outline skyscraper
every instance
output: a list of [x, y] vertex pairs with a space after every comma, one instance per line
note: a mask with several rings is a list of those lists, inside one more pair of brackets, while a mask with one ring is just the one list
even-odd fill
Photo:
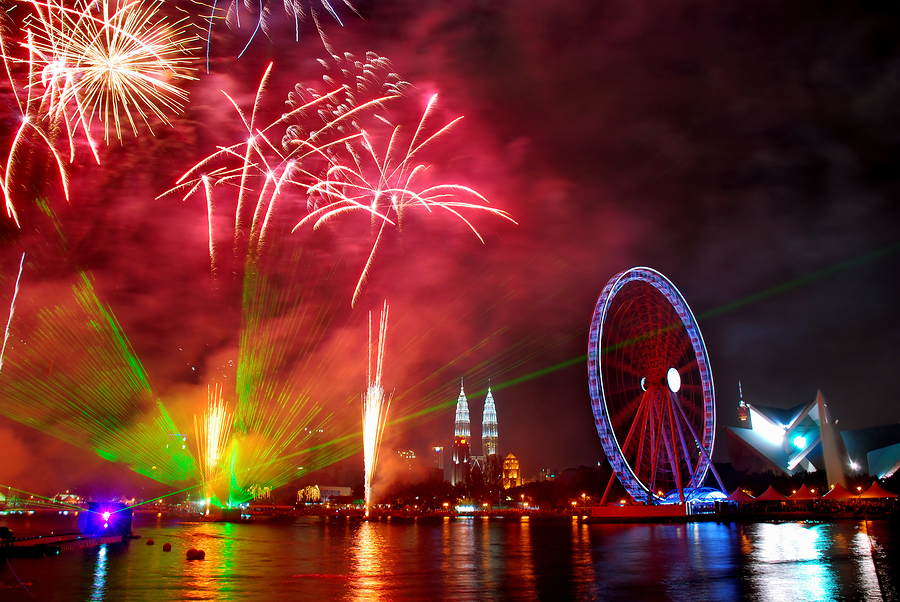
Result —
[[488, 392], [485, 401], [483, 414], [482, 433], [483, 454], [486, 460], [491, 456], [497, 454], [498, 446], [498, 430], [496, 410], [489, 384]]
[[461, 388], [457, 404], [456, 412], [454, 441], [452, 449], [453, 461], [451, 477], [452, 484], [465, 482], [469, 472], [470, 448], [470, 423], [468, 405], [461, 378]]

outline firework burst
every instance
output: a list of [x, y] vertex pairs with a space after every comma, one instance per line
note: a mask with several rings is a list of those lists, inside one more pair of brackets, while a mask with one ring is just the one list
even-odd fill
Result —
[[[222, 92], [239, 117], [246, 138], [240, 142], [217, 150], [197, 163], [180, 178], [175, 187], [161, 194], [158, 198], [178, 192], [184, 201], [200, 189], [204, 192], [209, 215], [211, 269], [215, 273], [215, 251], [212, 228], [213, 189], [220, 186], [236, 186], [237, 192], [234, 204], [234, 242], [236, 255], [239, 245], [246, 241], [246, 261], [255, 261], [265, 243], [266, 237], [277, 203], [288, 189], [298, 189], [304, 194], [335, 164], [336, 148], [345, 148], [362, 135], [356, 129], [357, 120], [397, 95], [390, 87], [382, 94], [359, 100], [343, 86], [333, 84], [335, 89], [324, 92], [298, 86], [287, 102], [290, 110], [268, 125], [260, 125], [259, 110], [261, 100], [273, 67], [270, 63], [261, 79], [252, 107], [246, 112], [226, 92]], [[285, 128], [280, 148], [273, 140], [281, 128]]]
[[168, 115], [183, 111], [188, 94], [175, 83], [191, 78], [192, 44], [196, 37], [188, 33], [186, 19], [170, 23], [162, 11], [164, 1], [80, 0], [69, 6], [61, 0], [19, 2], [29, 10], [22, 22], [21, 39], [13, 42], [5, 36], [0, 41], [3, 62], [21, 115], [21, 122], [10, 149], [2, 179], [3, 190], [8, 214], [18, 222], [12, 199], [13, 178], [17, 151], [31, 133], [53, 153], [67, 199], [68, 191], [66, 168], [54, 141], [63, 133], [68, 143], [69, 162], [74, 160], [76, 133], [81, 130], [96, 162], [101, 162], [91, 128], [95, 120], [102, 123], [104, 141], [109, 142], [111, 130], [120, 141], [124, 121], [137, 136], [139, 122], [143, 122], [152, 133], [154, 120], [170, 125]]
[[374, 242], [353, 294], [352, 305], [358, 300], [387, 227], [392, 226], [399, 227], [405, 211], [416, 207], [432, 213], [437, 209], [446, 212], [464, 222], [483, 243], [483, 238], [463, 211], [472, 210], [482, 211], [516, 223], [507, 212], [488, 206], [486, 198], [472, 188], [460, 184], [448, 183], [420, 187], [417, 182], [431, 167], [417, 161], [417, 156], [450, 130], [463, 117], [458, 117], [430, 134], [426, 134], [426, 122], [433, 112], [437, 99], [435, 94], [430, 100], [405, 150], [401, 142], [401, 126], [392, 126], [384, 152], [380, 154], [376, 149], [375, 135], [363, 128], [359, 138], [361, 150], [351, 148], [343, 159], [333, 158], [332, 164], [318, 182], [308, 187], [308, 194], [317, 201], [310, 213], [298, 222], [294, 231], [310, 223], [316, 228], [339, 216], [361, 210], [373, 217]]

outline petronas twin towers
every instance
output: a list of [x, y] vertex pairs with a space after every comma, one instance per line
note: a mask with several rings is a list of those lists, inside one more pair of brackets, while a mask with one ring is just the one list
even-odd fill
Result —
[[471, 434], [468, 403], [461, 378], [461, 387], [456, 409], [454, 441], [452, 449], [453, 453], [453, 460], [451, 482], [455, 484], [466, 481], [472, 464], [480, 461], [484, 472], [486, 459], [498, 453], [498, 431], [496, 410], [493, 397], [489, 385], [484, 407], [482, 426], [482, 438], [483, 456], [471, 456]]

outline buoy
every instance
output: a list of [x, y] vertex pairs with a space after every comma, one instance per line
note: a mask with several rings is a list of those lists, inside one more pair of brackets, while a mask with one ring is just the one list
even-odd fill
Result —
[[162, 550], [166, 552], [171, 551], [171, 547], [172, 547], [170, 543], [164, 543]]
[[153, 539], [149, 539], [146, 541], [146, 545], [154, 545], [154, 541]]
[[203, 560], [205, 557], [205, 551], [201, 550], [198, 550], [196, 556], [196, 560]]
[[186, 554], [187, 560], [195, 560], [197, 556], [198, 552], [198, 550], [192, 548], [188, 550]]

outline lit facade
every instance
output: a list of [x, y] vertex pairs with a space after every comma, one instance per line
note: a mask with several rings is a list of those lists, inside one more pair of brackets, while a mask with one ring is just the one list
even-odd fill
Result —
[[451, 484], [465, 483], [469, 474], [470, 466], [470, 423], [468, 406], [462, 380], [456, 410], [454, 440], [452, 451]]
[[397, 452], [399, 456], [406, 464], [411, 471], [416, 459], [416, 453], [412, 450], [398, 450]]
[[484, 407], [482, 427], [482, 436], [483, 456], [487, 458], [498, 453], [498, 429], [496, 409], [493, 397], [489, 385]]
[[502, 479], [502, 485], [505, 490], [513, 487], [517, 487], [522, 484], [519, 463], [518, 459], [511, 453], [505, 457], [503, 462]]
[[457, 436], [454, 438], [453, 451], [453, 462], [451, 480], [452, 484], [466, 483], [470, 470], [470, 446], [468, 437]]
[[785, 409], [761, 406], [739, 400], [739, 414], [743, 428], [728, 427], [726, 431], [730, 458], [736, 469], [747, 471], [774, 470], [788, 475], [825, 469], [829, 486], [840, 484], [847, 489], [850, 477], [864, 473], [881, 479], [886, 478], [900, 468], [900, 423], [841, 432], [820, 391], [812, 401]]

